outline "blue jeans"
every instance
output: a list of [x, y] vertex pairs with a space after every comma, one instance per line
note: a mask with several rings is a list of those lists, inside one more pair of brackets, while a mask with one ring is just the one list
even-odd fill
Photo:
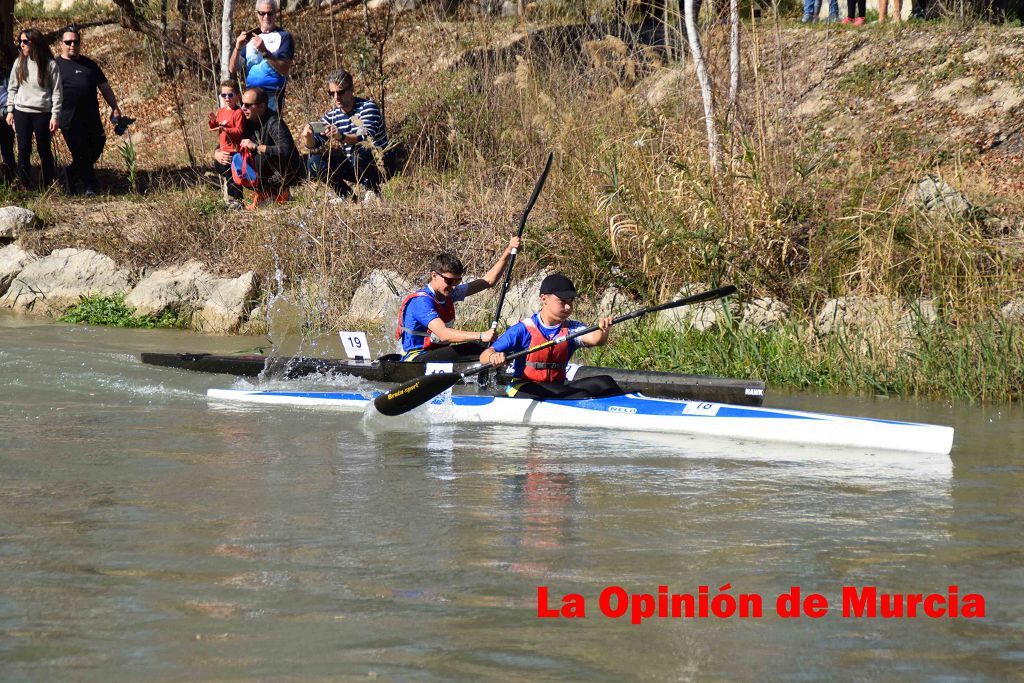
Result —
[[[818, 17], [824, 0], [803, 0], [803, 12], [805, 17], [811, 17], [816, 20]], [[835, 20], [839, 18], [839, 9], [838, 0], [829, 0], [829, 18]]]

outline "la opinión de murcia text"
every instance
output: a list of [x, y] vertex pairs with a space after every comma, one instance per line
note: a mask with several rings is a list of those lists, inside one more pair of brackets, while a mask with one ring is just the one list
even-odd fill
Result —
[[[838, 610], [834, 610], [828, 598], [821, 593], [805, 592], [797, 585], [773, 597], [775, 614], [782, 619], [810, 618], [821, 619], [834, 611], [843, 618], [895, 619], [920, 618], [985, 618], [985, 597], [977, 593], [962, 593], [957, 585], [949, 585], [943, 593], [889, 593], [881, 591], [875, 586], [843, 586], [840, 592]], [[617, 585], [605, 587], [598, 596], [596, 615], [611, 619], [628, 619], [634, 625], [649, 619], [759, 619], [764, 617], [764, 597], [755, 593], [733, 593], [731, 584], [726, 584], [714, 590], [702, 584], [696, 593], [673, 593], [664, 585], [659, 585], [656, 593], [632, 593]], [[585, 619], [594, 612], [584, 595], [577, 593], [565, 593], [560, 596], [552, 595], [548, 586], [537, 586], [537, 617], [545, 619]]]

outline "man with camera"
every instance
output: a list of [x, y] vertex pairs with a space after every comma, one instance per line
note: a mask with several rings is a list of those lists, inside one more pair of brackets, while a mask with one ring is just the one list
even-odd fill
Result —
[[327, 179], [338, 198], [350, 198], [353, 194], [352, 183], [362, 189], [364, 202], [378, 197], [382, 180], [393, 172], [392, 150], [388, 150], [389, 143], [385, 123], [377, 103], [354, 95], [353, 78], [347, 71], [341, 69], [328, 76], [327, 92], [333, 107], [324, 114], [319, 121], [307, 124], [301, 131], [302, 141], [310, 153], [306, 166], [311, 177]]
[[281, 9], [278, 0], [256, 0], [255, 9], [260, 27], [238, 34], [229, 62], [229, 69], [234, 73], [244, 69], [246, 88], [260, 87], [267, 95], [269, 109], [283, 116], [285, 89], [294, 57], [294, 39], [290, 33], [278, 27], [276, 21]]
[[[241, 96], [241, 110], [246, 121], [242, 139], [238, 145], [240, 153], [235, 155], [217, 150], [214, 158], [221, 163], [238, 164], [239, 155], [246, 157], [245, 163], [252, 171], [251, 181], [257, 194], [251, 207], [255, 208], [268, 201], [285, 202], [290, 198], [289, 188], [302, 174], [301, 160], [288, 127], [268, 105], [268, 96], [259, 88], [249, 88]], [[232, 196], [241, 196], [241, 188], [234, 179], [229, 181]]]
[[96, 94], [98, 90], [112, 110], [111, 120], [115, 125], [117, 134], [123, 134], [124, 128], [120, 125], [132, 121], [121, 115], [116, 97], [99, 65], [91, 59], [82, 56], [82, 39], [80, 30], [72, 24], [61, 31], [60, 55], [56, 61], [60, 73], [63, 101], [59, 125], [72, 157], [72, 163], [66, 168], [67, 178], [66, 188], [69, 194], [75, 194], [81, 184], [87, 197], [95, 195], [98, 187], [94, 167], [103, 151], [106, 140]]

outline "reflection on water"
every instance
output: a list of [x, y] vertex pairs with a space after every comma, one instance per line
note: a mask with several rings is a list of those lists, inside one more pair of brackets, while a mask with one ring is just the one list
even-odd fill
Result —
[[[785, 446], [596, 431], [437, 424], [417, 415], [391, 420], [287, 408], [213, 406], [204, 396], [207, 387], [245, 386], [230, 378], [142, 366], [133, 360], [139, 350], [227, 350], [247, 343], [178, 333], [101, 330], [35, 324], [0, 316], [0, 679], [91, 680], [341, 678], [508, 680], [967, 678], [1017, 676], [1024, 649], [1022, 607], [1024, 424], [1020, 410], [832, 397], [775, 397], [789, 407], [953, 424], [959, 430], [952, 459], [840, 452]], [[842, 619], [835, 603], [825, 619], [780, 620], [769, 609], [761, 620], [651, 620], [639, 626], [601, 616], [595, 602], [602, 588], [617, 584], [633, 592], [690, 591], [729, 583], [733, 592], [761, 593], [766, 605], [792, 585], [836, 600], [843, 585], [874, 585], [887, 592], [934, 592], [953, 584], [986, 595], [989, 616], [979, 621]], [[536, 619], [536, 594], [539, 585], [587, 596], [588, 618], [576, 622]]]

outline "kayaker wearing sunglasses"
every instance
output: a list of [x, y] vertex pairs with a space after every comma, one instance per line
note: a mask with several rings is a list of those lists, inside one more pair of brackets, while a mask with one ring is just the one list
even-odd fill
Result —
[[431, 263], [428, 283], [423, 288], [406, 295], [399, 308], [396, 336], [402, 343], [403, 361], [430, 362], [448, 362], [473, 361], [494, 338], [495, 330], [474, 331], [457, 329], [449, 326], [455, 319], [455, 304], [470, 296], [495, 286], [513, 251], [519, 248], [520, 239], [513, 236], [504, 252], [484, 276], [467, 283], [463, 282], [464, 266], [455, 255], [448, 253], [438, 254]]

